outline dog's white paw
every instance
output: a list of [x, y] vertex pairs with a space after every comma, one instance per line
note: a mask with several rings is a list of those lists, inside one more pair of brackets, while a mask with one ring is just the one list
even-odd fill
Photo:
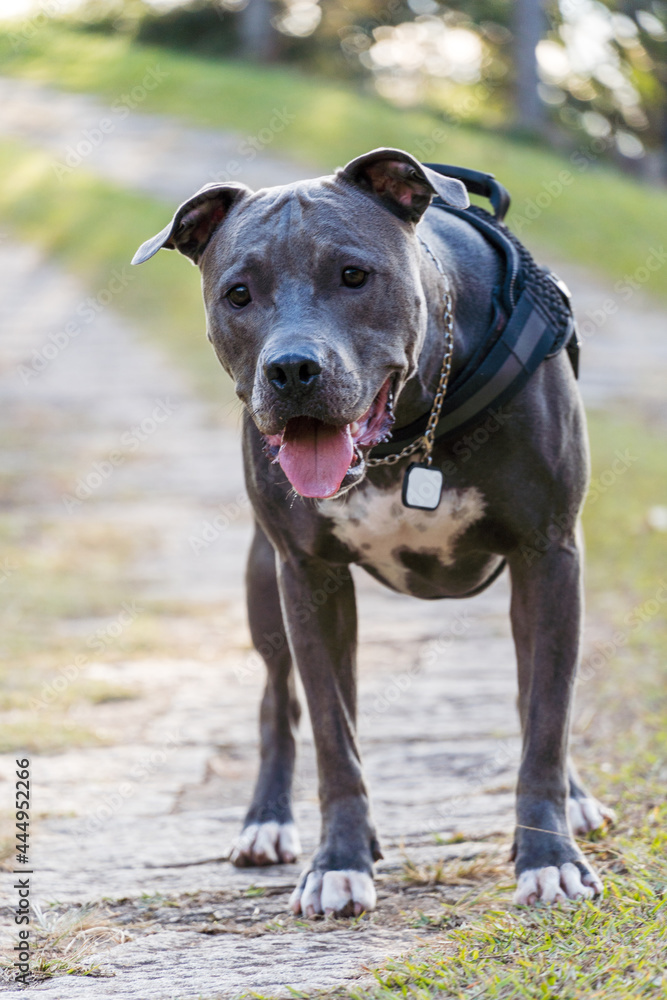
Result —
[[592, 797], [579, 798], [569, 797], [568, 802], [568, 815], [571, 827], [575, 835], [583, 836], [593, 831], [604, 827], [615, 822], [615, 813]]
[[598, 876], [592, 871], [583, 872], [578, 866], [570, 861], [559, 867], [553, 866], [537, 869], [527, 869], [519, 877], [514, 898], [514, 904], [531, 905], [540, 902], [552, 904], [567, 900], [585, 899], [602, 894], [603, 886]]
[[376, 893], [372, 878], [368, 874], [353, 870], [339, 871], [311, 871], [303, 884], [295, 889], [290, 899], [290, 906], [295, 914], [310, 917], [320, 914], [340, 916], [359, 916], [362, 912], [374, 910], [376, 903]]
[[294, 822], [280, 824], [274, 820], [260, 824], [251, 824], [244, 828], [233, 847], [230, 857], [231, 862], [237, 867], [262, 866], [279, 863], [292, 863], [296, 861], [301, 850], [300, 840]]

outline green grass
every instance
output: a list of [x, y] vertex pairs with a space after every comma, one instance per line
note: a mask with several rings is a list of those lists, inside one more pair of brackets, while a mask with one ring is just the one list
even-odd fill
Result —
[[664, 938], [667, 928], [664, 899], [646, 879], [665, 879], [665, 865], [657, 862], [630, 886], [626, 878], [607, 873], [607, 899], [606, 903], [527, 911], [490, 910], [482, 919], [452, 930], [445, 953], [431, 955], [426, 963], [421, 959], [398, 963], [378, 977], [378, 989], [369, 993], [350, 989], [348, 997], [398, 997], [425, 998], [440, 995], [457, 998], [499, 1000], [510, 998], [595, 998], [664, 996]]
[[[582, 667], [581, 695], [589, 699], [588, 687], [594, 691], [599, 726], [606, 715], [614, 720], [614, 726], [597, 732], [599, 738], [617, 747], [616, 764], [623, 768], [637, 753], [644, 754], [644, 740], [656, 739], [660, 728], [667, 730], [666, 668], [667, 660], [667, 604], [657, 599], [667, 582], [667, 533], [652, 529], [649, 514], [652, 507], [667, 503], [667, 454], [663, 430], [607, 415], [593, 415], [589, 420], [593, 467], [593, 483], [584, 517], [587, 552], [586, 577], [590, 619], [604, 624], [603, 632]], [[633, 464], [601, 493], [595, 488], [606, 481], [618, 452], [633, 460]]]
[[[0, 63], [2, 71], [75, 91], [97, 93], [110, 108], [142, 81], [148, 69], [158, 66], [165, 77], [138, 105], [138, 111], [170, 113], [191, 124], [232, 129], [244, 137], [256, 135], [268, 126], [276, 108], [285, 110], [294, 120], [281, 131], [275, 132], [265, 152], [281, 151], [327, 171], [366, 150], [381, 145], [403, 147], [424, 158], [465, 165], [494, 172], [514, 195], [514, 218], [525, 217], [526, 204], [539, 198], [552, 201], [522, 231], [529, 241], [547, 252], [592, 266], [616, 281], [643, 264], [652, 246], [659, 246], [667, 229], [667, 193], [641, 186], [595, 160], [594, 167], [584, 170], [548, 149], [514, 141], [504, 135], [448, 124], [428, 112], [400, 110], [349, 87], [306, 76], [291, 68], [254, 66], [239, 62], [195, 58], [165, 50], [132, 45], [128, 38], [76, 32], [51, 24], [42, 28], [13, 51], [7, 32], [0, 34]], [[562, 170], [569, 170], [572, 179], [555, 198], [542, 187], [555, 184]], [[667, 285], [655, 282], [655, 293], [667, 297]], [[104, 228], [95, 238], [104, 238]]]
[[[612, 582], [614, 592], [628, 604], [650, 590], [667, 571], [665, 556], [667, 535], [651, 529], [648, 515], [651, 507], [667, 503], [667, 456], [664, 445], [664, 437], [660, 429], [608, 415], [591, 414], [589, 418], [589, 434], [593, 459], [592, 485], [585, 513], [585, 527], [589, 564], [589, 581], [598, 593], [604, 593]], [[629, 466], [617, 476], [611, 483], [609, 479], [617, 452], [625, 455]]]

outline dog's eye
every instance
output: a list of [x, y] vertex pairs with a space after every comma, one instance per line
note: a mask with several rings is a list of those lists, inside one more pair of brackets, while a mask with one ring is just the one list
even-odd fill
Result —
[[344, 285], [350, 288], [360, 288], [365, 282], [369, 273], [359, 268], [351, 267], [345, 267], [342, 272], [342, 281]]
[[251, 302], [251, 296], [248, 287], [244, 284], [240, 284], [231, 288], [226, 295], [233, 307], [241, 309]]

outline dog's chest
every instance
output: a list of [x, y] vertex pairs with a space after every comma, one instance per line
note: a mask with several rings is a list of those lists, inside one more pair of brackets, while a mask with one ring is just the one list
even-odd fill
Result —
[[432, 565], [434, 561], [444, 568], [453, 566], [455, 543], [471, 525], [483, 517], [485, 506], [482, 494], [475, 487], [444, 491], [438, 507], [434, 512], [405, 507], [402, 502], [400, 486], [394, 489], [382, 490], [367, 482], [341, 499], [319, 501], [319, 509], [332, 523], [332, 532], [342, 542], [357, 554], [357, 562], [373, 571], [394, 588], [407, 593], [411, 592], [410, 580], [420, 559]]

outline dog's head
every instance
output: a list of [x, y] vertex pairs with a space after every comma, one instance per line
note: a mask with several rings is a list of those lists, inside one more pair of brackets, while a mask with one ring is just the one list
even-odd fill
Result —
[[426, 302], [420, 279], [420, 256], [415, 228], [435, 193], [452, 205], [467, 206], [466, 188], [458, 181], [438, 175], [401, 150], [379, 149], [353, 160], [332, 176], [253, 192], [242, 184], [210, 184], [180, 206], [168, 227], [140, 247], [132, 263], [142, 263], [162, 248], [179, 250], [201, 268], [209, 337], [220, 361], [235, 383], [236, 391], [297, 493], [311, 497], [332, 497], [360, 480], [365, 471], [364, 453], [388, 435], [393, 421], [392, 402], [415, 371], [427, 328]]

